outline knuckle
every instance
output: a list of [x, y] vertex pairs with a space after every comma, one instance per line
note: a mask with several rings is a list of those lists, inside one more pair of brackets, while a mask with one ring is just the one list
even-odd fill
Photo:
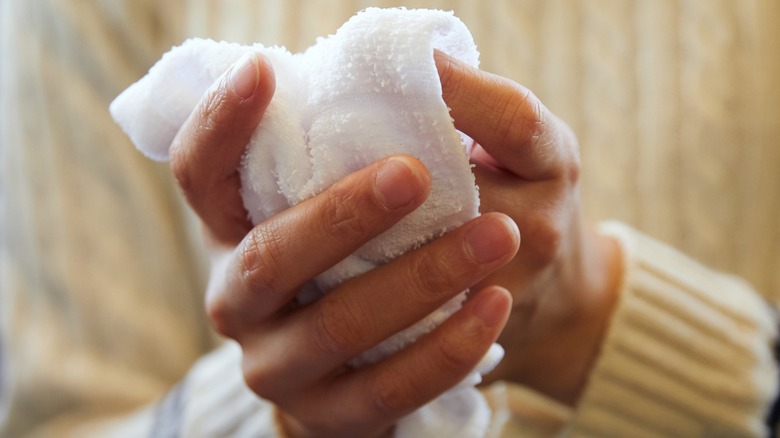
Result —
[[[217, 332], [230, 338], [237, 339], [237, 333], [233, 324], [235, 319], [229, 306], [227, 297], [229, 293], [224, 281], [219, 280], [217, 281], [209, 281], [204, 300], [204, 307], [207, 317]], [[211, 276], [212, 279], [224, 279], [228, 260], [228, 256], [222, 256], [212, 265]]]
[[282, 277], [278, 259], [274, 254], [278, 250], [280, 239], [275, 233], [272, 226], [259, 226], [250, 232], [240, 249], [241, 268], [239, 277], [242, 284], [246, 290], [264, 293], [273, 293], [281, 290], [280, 282]]
[[551, 115], [550, 117], [556, 129], [556, 136], [554, 141], [558, 142], [561, 156], [561, 162], [559, 171], [554, 176], [560, 176], [564, 182], [572, 186], [576, 186], [580, 178], [581, 166], [581, 160], [578, 140], [570, 125], [555, 115]]
[[225, 119], [223, 110], [228, 102], [228, 94], [225, 90], [224, 84], [220, 83], [216, 87], [212, 87], [206, 94], [198, 107], [197, 112], [198, 127], [206, 133], [210, 133], [214, 131], [224, 124]]
[[403, 381], [396, 375], [388, 372], [379, 376], [372, 381], [370, 385], [369, 394], [370, 405], [379, 413], [379, 416], [392, 416], [409, 411], [413, 410], [424, 402], [424, 398], [416, 385], [409, 384]]
[[550, 213], [546, 214], [539, 214], [530, 220], [527, 235], [533, 235], [535, 244], [533, 245], [534, 259], [538, 266], [548, 266], [554, 263], [558, 259], [560, 252], [563, 239], [563, 233], [554, 214]]
[[[442, 337], [437, 346], [438, 354], [434, 356], [435, 364], [435, 368], [439, 370], [439, 374], [446, 376], [458, 376], [469, 371], [473, 366], [475, 351], [474, 347], [471, 341], [475, 339], [480, 339], [482, 334], [480, 330], [479, 333], [469, 333], [457, 338], [450, 336], [446, 336]], [[463, 330], [478, 331], [479, 329], [472, 325], [461, 328]]]
[[499, 104], [501, 108], [501, 117], [497, 120], [496, 133], [506, 144], [534, 142], [542, 136], [546, 129], [547, 121], [545, 108], [539, 99], [528, 89], [513, 83], [514, 89], [508, 93]]
[[330, 299], [323, 299], [317, 304], [318, 308], [312, 319], [313, 329], [311, 339], [312, 347], [318, 352], [326, 356], [334, 355], [347, 356], [361, 350], [363, 346], [360, 323], [361, 319], [346, 303], [335, 302]]
[[450, 94], [457, 94], [463, 83], [463, 75], [459, 75], [453, 62], [448, 59], [437, 63], [437, 67], [441, 85], [445, 93]]
[[569, 148], [569, 154], [570, 158], [566, 167], [565, 175], [568, 181], [571, 185], [576, 186], [579, 181], [581, 172], [581, 159], [579, 145], [577, 138], [574, 132], [568, 124], [564, 122], [561, 122], [564, 130], [565, 142]]
[[273, 401], [278, 398], [279, 390], [275, 374], [272, 370], [262, 359], [262, 355], [258, 355], [251, 357], [245, 351], [242, 360], [242, 371], [244, 380], [248, 388], [262, 398]]
[[171, 172], [185, 196], [189, 199], [199, 196], [200, 190], [197, 177], [192, 173], [192, 162], [186, 146], [177, 141], [171, 149], [170, 162], [170, 168]]
[[579, 154], [575, 152], [572, 157], [565, 169], [564, 175], [566, 180], [570, 185], [575, 186], [578, 184], [581, 174], [581, 166]]
[[442, 254], [427, 254], [423, 257], [416, 258], [411, 265], [411, 276], [416, 280], [418, 288], [412, 288], [419, 291], [417, 299], [423, 303], [436, 301], [442, 292], [451, 291], [459, 291], [464, 288], [459, 287], [459, 276], [469, 271], [462, 264], [456, 261], [457, 257], [447, 254], [442, 251]]
[[352, 190], [338, 186], [335, 186], [326, 192], [326, 196], [325, 219], [323, 223], [324, 231], [327, 235], [331, 236], [336, 239], [344, 241], [352, 241], [361, 240], [366, 234], [367, 230], [366, 225], [358, 213], [359, 209], [356, 202], [356, 196]]
[[226, 305], [224, 299], [220, 296], [207, 298], [205, 307], [207, 316], [211, 322], [215, 330], [219, 333], [227, 337], [235, 339], [236, 337], [233, 331], [231, 320], [230, 312]]

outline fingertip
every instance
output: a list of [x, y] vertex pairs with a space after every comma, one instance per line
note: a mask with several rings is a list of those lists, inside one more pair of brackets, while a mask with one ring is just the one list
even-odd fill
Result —
[[249, 99], [254, 95], [259, 83], [259, 63], [254, 53], [250, 52], [245, 54], [231, 67], [227, 83], [228, 87], [232, 92], [236, 96], [243, 100]]
[[453, 96], [458, 90], [462, 81], [462, 72], [463, 64], [457, 59], [435, 48], [434, 53], [434, 60], [442, 89], [442, 97], [449, 106], [457, 105], [458, 101]]
[[500, 286], [488, 286], [482, 290], [470, 300], [473, 314], [483, 322], [487, 327], [501, 329], [507, 322], [512, 306], [512, 297], [508, 290]]
[[236, 97], [240, 103], [254, 100], [264, 108], [270, 101], [275, 89], [275, 75], [273, 67], [269, 59], [264, 55], [257, 51], [253, 50], [246, 53], [230, 67], [224, 87]]
[[438, 49], [434, 49], [433, 56], [437, 69], [441, 75], [442, 71], [450, 67], [464, 65], [462, 61], [455, 57], [450, 55], [445, 52]]
[[374, 180], [374, 189], [377, 200], [388, 210], [394, 210], [412, 204], [419, 205], [426, 198], [430, 188], [430, 176], [425, 167], [418, 159], [405, 155], [395, 155], [382, 160], [379, 165]]
[[402, 155], [404, 154], [398, 156], [406, 160], [410, 167], [426, 190], [426, 197], [428, 190], [429, 192], [432, 182], [430, 173], [427, 167], [419, 158], [409, 155]]
[[257, 94], [261, 101], [265, 102], [267, 104], [271, 99], [275, 91], [276, 84], [275, 73], [272, 63], [266, 56], [256, 51], [256, 55], [259, 59], [258, 67], [259, 71], [259, 80]]
[[503, 213], [495, 212], [494, 214], [498, 216], [503, 223], [513, 244], [514, 248], [515, 254], [519, 248], [521, 244], [521, 234], [518, 226], [514, 219], [508, 215]]
[[466, 240], [471, 257], [478, 263], [491, 263], [500, 261], [507, 262], [517, 253], [519, 247], [519, 231], [514, 221], [508, 216], [502, 213], [490, 212], [475, 220], [473, 224], [466, 234]]
[[434, 49], [433, 54], [434, 61], [440, 74], [442, 69], [447, 67], [447, 63], [451, 62], [453, 58], [442, 51], [438, 49]]

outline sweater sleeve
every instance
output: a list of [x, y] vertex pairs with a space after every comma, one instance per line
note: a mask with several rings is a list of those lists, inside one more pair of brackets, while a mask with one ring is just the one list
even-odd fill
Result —
[[746, 283], [733, 277], [711, 271], [671, 248], [640, 234], [624, 225], [610, 222], [601, 225], [602, 232], [615, 238], [622, 244], [624, 259], [624, 276], [621, 294], [600, 353], [573, 419], [566, 431], [571, 436], [761, 436], [767, 434], [765, 419], [777, 394], [778, 372], [773, 353], [773, 345], [777, 337], [777, 316], [770, 305]]
[[[123, 414], [114, 418], [105, 418], [99, 421], [84, 422], [69, 430], [72, 436], [125, 438], [138, 437], [158, 438], [177, 437], [200, 438], [225, 437], [240, 438], [282, 438], [286, 435], [277, 421], [277, 412], [273, 404], [256, 396], [244, 383], [241, 370], [241, 350], [237, 343], [227, 340], [223, 345], [198, 360], [183, 379], [161, 399], [131, 414]], [[60, 432], [62, 428], [54, 427], [43, 432]]]

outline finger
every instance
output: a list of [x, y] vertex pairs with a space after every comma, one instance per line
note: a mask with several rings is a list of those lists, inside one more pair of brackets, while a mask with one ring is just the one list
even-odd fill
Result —
[[265, 319], [290, 301], [302, 284], [339, 262], [366, 242], [391, 226], [422, 203], [430, 188], [430, 178], [422, 163], [413, 157], [399, 155], [385, 159], [346, 177], [322, 193], [277, 215], [254, 228], [236, 249], [228, 267], [224, 287], [208, 297], [207, 304], [211, 318], [223, 334], [239, 338], [243, 329]]
[[188, 201], [206, 225], [211, 237], [220, 243], [232, 246], [239, 242], [252, 227], [240, 196], [240, 181], [238, 170], [241, 158], [252, 135], [263, 115], [274, 93], [275, 81], [272, 68], [265, 58], [257, 52], [250, 52], [243, 57], [224, 74], [220, 78], [204, 96], [178, 133], [171, 147], [171, 169]]
[[379, 424], [392, 423], [435, 398], [464, 379], [474, 368], [500, 334], [508, 319], [511, 307], [511, 296], [504, 288], [490, 287], [481, 291], [460, 310], [435, 330], [407, 348], [383, 361], [350, 374], [346, 374], [315, 390], [308, 396], [320, 399], [325, 410], [320, 415], [356, 423]]
[[276, 400], [316, 382], [351, 359], [427, 316], [453, 297], [511, 260], [519, 249], [519, 235], [516, 225], [506, 215], [496, 213], [482, 216], [437, 240], [390, 263], [349, 281], [336, 288], [317, 302], [290, 316], [271, 334], [257, 339], [257, 345], [243, 345], [246, 351], [275, 351], [275, 355], [261, 354], [249, 355], [245, 363], [246, 377], [249, 385], [262, 396]]
[[442, 86], [443, 98], [450, 108], [456, 127], [477, 141], [503, 168], [524, 178], [536, 180], [556, 177], [567, 171], [569, 166], [576, 162], [576, 150], [571, 143], [567, 128], [527, 89], [508, 79], [473, 68], [437, 50], [434, 55]]

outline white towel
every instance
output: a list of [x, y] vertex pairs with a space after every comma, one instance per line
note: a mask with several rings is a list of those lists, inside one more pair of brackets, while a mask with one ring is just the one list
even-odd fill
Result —
[[[246, 151], [241, 169], [243, 201], [254, 224], [326, 189], [341, 178], [389, 154], [404, 153], [418, 157], [428, 168], [432, 181], [431, 193], [425, 203], [402, 221], [317, 278], [314, 290], [325, 291], [349, 278], [364, 273], [459, 226], [478, 215], [479, 197], [465, 147], [443, 100], [441, 86], [433, 58], [435, 48], [477, 67], [479, 54], [467, 27], [449, 11], [369, 8], [353, 17], [333, 35], [322, 39], [303, 53], [292, 54], [282, 47], [247, 46], [194, 38], [171, 50], [144, 77], [117, 97], [110, 107], [112, 115], [140, 150], [155, 160], [167, 160], [172, 139], [208, 88], [246, 52], [259, 51], [271, 61], [276, 75], [276, 92]], [[474, 386], [503, 357], [503, 350], [495, 344], [471, 376], [455, 389], [400, 422], [397, 436], [438, 436], [444, 429], [458, 432], [453, 436], [476, 437], [486, 434], [490, 411]], [[427, 333], [462, 306], [465, 291], [420, 322], [394, 336], [352, 361], [357, 366], [381, 359]]]

